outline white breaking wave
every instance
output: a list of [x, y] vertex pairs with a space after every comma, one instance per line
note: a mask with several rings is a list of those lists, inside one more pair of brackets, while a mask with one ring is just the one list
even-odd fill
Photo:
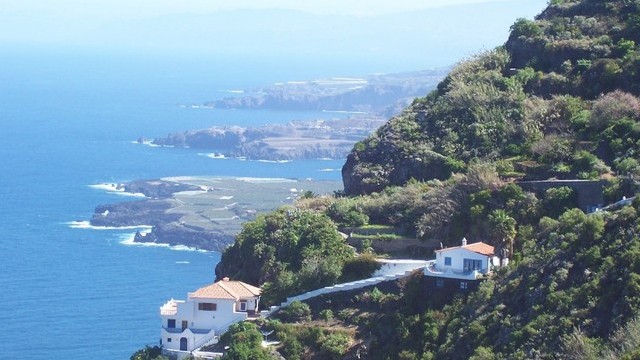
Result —
[[[162, 147], [162, 145], [156, 144], [149, 140], [146, 140], [142, 142], [138, 141], [131, 141], [131, 143], [136, 144], [140, 144], [145, 145], [151, 147]], [[172, 146], [166, 146], [169, 147], [174, 147]]]
[[294, 183], [298, 181], [294, 179], [280, 178], [263, 178], [243, 177], [239, 177], [234, 179], [238, 180], [236, 181], [241, 181], [251, 183], [285, 183], [292, 182]]
[[270, 163], [289, 163], [293, 161], [291, 160], [257, 160], [257, 162]]
[[124, 188], [121, 184], [109, 183], [100, 183], [102, 184], [87, 185], [91, 188], [99, 190], [103, 190], [111, 193], [125, 196], [140, 197], [147, 197], [141, 193], [132, 193], [126, 192]]
[[198, 153], [198, 155], [203, 156], [205, 156], [214, 159], [229, 159], [223, 155], [224, 154], [210, 153]]
[[358, 111], [354, 111], [336, 110], [322, 110], [323, 113], [331, 113], [350, 114], [366, 114], [366, 112]]
[[145, 242], [134, 242], [135, 234], [124, 234], [120, 237], [123, 239], [120, 244], [128, 246], [153, 247], [167, 248], [171, 250], [178, 251], [191, 251], [204, 252], [208, 252], [208, 251], [182, 245], [174, 245], [174, 246], [167, 244], [163, 243]]
[[191, 191], [183, 191], [174, 193], [175, 196], [179, 195], [186, 196], [190, 196], [204, 194], [209, 192], [206, 190], [193, 190]]
[[150, 231], [153, 227], [149, 225], [129, 226], [118, 227], [104, 226], [97, 226], [91, 225], [89, 221], [72, 221], [65, 223], [71, 228], [80, 229], [103, 230], [141, 230], [141, 234], [145, 231]]

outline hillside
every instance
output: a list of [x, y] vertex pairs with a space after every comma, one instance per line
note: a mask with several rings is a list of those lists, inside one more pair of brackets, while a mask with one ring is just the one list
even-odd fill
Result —
[[[640, 359], [640, 197], [617, 202], [623, 196], [634, 196], [638, 189], [640, 138], [640, 1], [555, 0], [534, 20], [517, 20], [505, 45], [458, 64], [430, 95], [418, 99], [367, 139], [356, 144], [343, 169], [344, 197], [308, 197], [245, 225], [235, 244], [224, 253], [216, 272], [217, 277], [229, 276], [262, 285], [267, 304], [276, 303], [284, 297], [359, 275], [365, 277], [372, 272], [371, 259], [379, 255], [365, 240], [351, 252], [337, 230], [347, 234], [363, 228], [395, 229], [377, 237], [386, 241], [402, 241], [400, 234], [430, 243], [455, 244], [462, 238], [489, 243], [510, 256], [509, 267], [498, 269], [476, 289], [438, 289], [419, 272], [404, 280], [368, 289], [325, 296], [303, 303], [294, 303], [279, 312], [276, 319], [235, 326], [222, 341], [229, 349], [225, 359], [272, 358], [258, 343], [247, 345], [242, 339], [259, 338], [258, 327], [280, 342], [274, 349], [288, 359]], [[615, 204], [593, 212], [582, 204], [585, 191], [605, 204]], [[531, 184], [549, 186], [533, 190]]]
[[640, 52], [637, 44], [640, 40], [639, 4], [633, 1], [553, 1], [535, 21], [520, 19], [511, 27], [511, 34], [505, 45], [460, 63], [434, 91], [422, 98], [418, 98], [401, 114], [393, 118], [373, 135], [355, 146], [342, 171], [346, 194], [359, 194], [379, 191], [390, 185], [402, 185], [412, 178], [417, 180], [446, 179], [453, 173], [465, 171], [469, 164], [479, 161], [497, 161], [501, 177], [519, 179], [576, 178], [589, 179], [602, 177], [614, 172], [631, 173], [638, 171], [640, 102]]
[[[535, 20], [517, 20], [505, 45], [460, 63], [433, 92], [419, 99], [371, 136], [355, 146], [343, 169], [345, 197], [302, 199], [296, 203], [296, 211], [323, 213], [322, 224], [326, 230], [327, 217], [346, 233], [365, 224], [394, 227], [397, 233], [450, 244], [464, 236], [507, 249], [512, 261], [508, 268], [498, 271], [475, 291], [447, 292], [430, 287], [419, 273], [404, 281], [375, 288], [322, 297], [283, 311], [278, 319], [260, 324], [263, 330], [273, 330], [280, 344], [276, 349], [288, 359], [638, 359], [640, 342], [640, 264], [639, 199], [589, 214], [580, 209], [580, 184], [604, 184], [602, 201], [606, 204], [636, 193], [640, 144], [640, 48], [640, 1], [564, 1], [556, 0]], [[295, 224], [262, 222], [245, 227], [234, 250], [224, 254], [217, 276], [232, 275], [249, 279], [236, 265], [266, 258], [279, 264], [281, 249], [272, 237]], [[272, 294], [283, 285], [268, 267], [251, 275]], [[541, 191], [529, 192], [520, 180], [567, 179]], [[345, 277], [349, 272], [342, 258], [337, 264]], [[243, 245], [259, 242], [259, 253]], [[368, 255], [372, 250], [364, 244], [356, 250]], [[284, 263], [278, 271], [297, 271]], [[225, 343], [235, 349], [234, 335]], [[300, 289], [285, 282], [292, 292]], [[233, 329], [234, 334], [252, 329]]]

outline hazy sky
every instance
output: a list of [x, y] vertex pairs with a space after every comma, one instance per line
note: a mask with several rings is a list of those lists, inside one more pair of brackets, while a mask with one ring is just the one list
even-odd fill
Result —
[[[410, 69], [449, 65], [461, 58], [482, 49], [491, 49], [507, 40], [510, 25], [519, 17], [531, 18], [545, 7], [547, 0], [0, 0], [0, 51], [17, 47], [49, 47], [63, 51], [82, 49], [122, 53], [126, 52], [176, 54], [189, 56], [218, 54], [237, 58], [272, 55], [283, 57], [295, 56], [321, 58], [333, 61], [349, 61], [353, 64], [380, 62], [380, 68]], [[231, 10], [261, 10], [224, 12]]]
[[[300, 10], [320, 14], [333, 14], [366, 16], [454, 5], [489, 2], [489, 0], [303, 0], [180, 0], [84, 0], [0, 0], [0, 16], [31, 16], [35, 19], [42, 18], [73, 19], [79, 21], [111, 21], [147, 18], [160, 15], [186, 13], [209, 13], [222, 10], [276, 8]], [[508, 2], [510, 0], [496, 0]]]

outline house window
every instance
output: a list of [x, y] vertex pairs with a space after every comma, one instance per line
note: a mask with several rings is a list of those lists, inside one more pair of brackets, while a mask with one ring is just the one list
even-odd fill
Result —
[[215, 303], [199, 303], [198, 306], [198, 310], [205, 311], [216, 311], [217, 309], [217, 304]]
[[444, 280], [439, 278], [437, 278], [436, 281], [436, 286], [437, 288], [441, 288], [444, 287]]
[[445, 257], [444, 262], [445, 266], [451, 266], [451, 257]]
[[174, 319], [168, 319], [167, 322], [167, 328], [175, 328], [176, 326], [176, 320]]
[[482, 260], [468, 259], [464, 259], [463, 262], [463, 271], [468, 272], [476, 270], [481, 270], [482, 268]]
[[468, 282], [464, 281], [461, 281], [460, 284], [460, 288], [461, 290], [465, 290], [468, 289]]
[[240, 304], [240, 311], [247, 311], [247, 302], [245, 301], [241, 301]]
[[172, 342], [172, 338], [167, 338], [167, 343], [171, 343]]

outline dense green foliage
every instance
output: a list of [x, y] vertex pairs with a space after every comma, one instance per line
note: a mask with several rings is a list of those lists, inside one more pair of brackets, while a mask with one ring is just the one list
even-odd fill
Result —
[[[316, 343], [307, 339], [312, 335], [343, 327], [356, 329], [356, 333], [350, 335], [351, 353], [360, 348], [362, 358], [379, 359], [636, 359], [640, 340], [640, 199], [631, 204], [612, 212], [600, 212], [588, 215], [575, 208], [567, 210], [557, 218], [544, 217], [519, 233], [522, 256], [517, 265], [499, 272], [481, 284], [477, 291], [465, 293], [451, 293], [430, 288], [421, 272], [400, 283], [397, 289], [374, 289], [354, 294], [332, 295], [315, 301], [311, 307], [300, 304], [280, 318], [295, 324], [297, 336], [284, 332], [276, 334], [283, 342], [281, 352], [305, 359], [323, 358], [308, 354]], [[494, 218], [503, 218], [504, 214], [492, 212]], [[300, 335], [301, 326], [305, 327], [305, 336]], [[316, 325], [306, 325], [313, 317]]]
[[262, 335], [255, 324], [248, 322], [242, 322], [232, 325], [229, 329], [220, 339], [220, 343], [229, 346], [223, 355], [222, 360], [264, 360], [277, 359], [262, 347]]
[[253, 284], [262, 285], [263, 290], [262, 300], [268, 304], [275, 304], [288, 296], [336, 283], [341, 276], [344, 262], [353, 256], [353, 252], [338, 232], [334, 223], [326, 216], [317, 212], [290, 207], [281, 209], [266, 215], [259, 216], [256, 220], [245, 224], [234, 245], [227, 249], [216, 269], [218, 279], [226, 276]]
[[320, 324], [314, 325], [302, 323], [288, 324], [275, 320], [266, 324], [267, 328], [274, 329], [275, 335], [281, 342], [278, 351], [288, 360], [313, 359], [325, 359], [334, 360], [343, 359], [352, 344], [352, 334], [344, 330], [330, 329]]
[[636, 0], [584, 0], [580, 1], [555, 1], [535, 21], [522, 19], [517, 21], [505, 46], [460, 63], [432, 93], [420, 99], [365, 140], [356, 144], [343, 169], [346, 194], [379, 192], [389, 185], [403, 185], [409, 180], [447, 179], [453, 172], [464, 172], [474, 160], [497, 161], [502, 178], [546, 179], [551, 177], [592, 179], [608, 174], [612, 171], [639, 174], [638, 159], [640, 149], [640, 29], [640, 3]]
[[147, 345], [145, 348], [139, 350], [134, 353], [130, 358], [130, 360], [167, 360], [169, 359], [161, 355], [162, 349], [156, 345], [152, 347]]
[[367, 139], [356, 145], [343, 170], [346, 197], [332, 199], [309, 196], [297, 204], [299, 210], [283, 209], [247, 224], [233, 247], [226, 251], [216, 273], [263, 284], [268, 302], [356, 274], [370, 272], [371, 259], [353, 257], [334, 228], [351, 231], [369, 223], [392, 228], [398, 233], [452, 245], [463, 238], [488, 242], [512, 259], [510, 266], [495, 272], [474, 291], [455, 293], [432, 289], [421, 273], [401, 282], [346, 294], [336, 294], [294, 305], [281, 313], [280, 320], [268, 324], [282, 344], [277, 350], [288, 359], [344, 358], [348, 356], [375, 359], [640, 359], [640, 200], [611, 210], [587, 214], [577, 208], [578, 195], [574, 187], [560, 186], [535, 194], [524, 191], [514, 180], [557, 179], [611, 179], [603, 194], [608, 203], [637, 192], [640, 158], [640, 0], [551, 0], [547, 9], [535, 20], [517, 20], [505, 45], [459, 64], [434, 92], [421, 98]]
[[[490, 280], [484, 282], [477, 291], [468, 295], [458, 295], [453, 298], [424, 297], [425, 291], [405, 290], [393, 314], [379, 314], [380, 319], [370, 323], [372, 331], [382, 331], [375, 323], [396, 324], [393, 334], [426, 334], [403, 341], [399, 338], [400, 346], [383, 341], [375, 342], [379, 347], [374, 358], [389, 359], [400, 349], [411, 351], [418, 358], [442, 358], [465, 359], [472, 358], [509, 359], [554, 358], [597, 359], [616, 351], [618, 355], [635, 350], [640, 343], [637, 323], [632, 320], [640, 314], [640, 234], [638, 213], [640, 201], [616, 212], [587, 215], [576, 209], [569, 210], [556, 219], [544, 217], [526, 237], [523, 246], [523, 257], [518, 266], [509, 271], [499, 273]], [[628, 330], [634, 325], [635, 346], [621, 346], [623, 341], [632, 341], [632, 337], [621, 338], [618, 332]], [[421, 286], [419, 280], [414, 279], [414, 288]], [[593, 356], [582, 357], [586, 352]]]

